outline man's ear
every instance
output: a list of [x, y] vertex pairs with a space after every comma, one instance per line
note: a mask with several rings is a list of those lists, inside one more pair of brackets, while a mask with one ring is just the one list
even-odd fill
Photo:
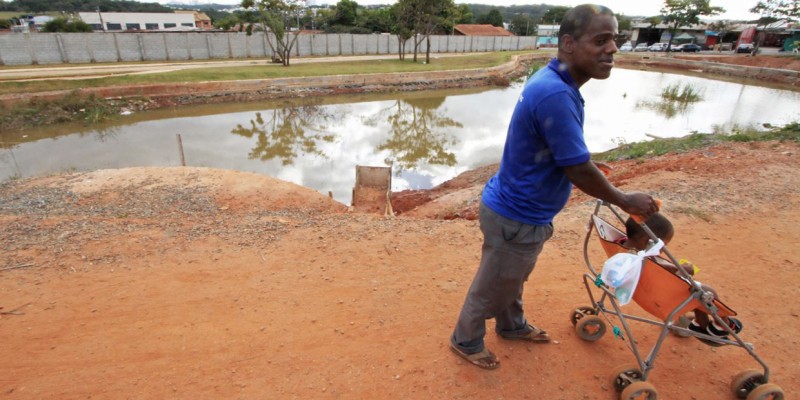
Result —
[[568, 34], [564, 34], [566, 35], [561, 36], [559, 41], [562, 43], [562, 51], [563, 51], [568, 54], [572, 54], [574, 52], [575, 46], [575, 42], [574, 38], [570, 35]]

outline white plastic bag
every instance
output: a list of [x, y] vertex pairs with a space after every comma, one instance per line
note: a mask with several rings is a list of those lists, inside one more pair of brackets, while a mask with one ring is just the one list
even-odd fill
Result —
[[601, 273], [601, 279], [610, 287], [614, 288], [614, 293], [620, 305], [625, 305], [629, 303], [632, 298], [639, 280], [644, 258], [658, 255], [665, 244], [660, 240], [649, 249], [645, 251], [640, 251], [635, 254], [629, 253], [618, 253], [607, 260], [604, 264]]

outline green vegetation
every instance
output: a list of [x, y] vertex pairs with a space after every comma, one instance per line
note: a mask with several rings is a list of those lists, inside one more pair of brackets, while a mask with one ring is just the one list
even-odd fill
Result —
[[136, 103], [142, 99], [129, 99], [113, 102], [109, 102], [94, 96], [82, 96], [76, 91], [81, 88], [91, 88], [149, 84], [260, 79], [334, 75], [352, 75], [381, 73], [415, 72], [488, 68], [506, 63], [515, 55], [524, 52], [500, 52], [456, 57], [443, 57], [433, 64], [417, 63], [392, 59], [364, 61], [298, 64], [289, 69], [275, 65], [268, 65], [190, 69], [163, 73], [139, 75], [125, 75], [93, 79], [47, 80], [21, 81], [12, 80], [0, 81], [0, 94], [31, 93], [47, 91], [74, 90], [69, 96], [55, 100], [33, 100], [0, 107], [0, 131], [16, 130], [23, 126], [33, 126], [76, 121], [92, 123], [114, 118], [127, 103]]
[[666, 101], [672, 101], [682, 103], [698, 102], [702, 99], [698, 91], [693, 86], [688, 84], [684, 85], [676, 84], [671, 84], [662, 90], [661, 97]]
[[68, 20], [67, 18], [59, 17], [45, 23], [44, 27], [41, 32], [93, 32], [91, 26], [84, 22], [79, 20], [73, 21]]
[[64, 98], [56, 100], [34, 100], [10, 107], [0, 105], [0, 128], [4, 131], [11, 131], [25, 125], [31, 126], [46, 125], [76, 121], [82, 121], [89, 125], [111, 119], [119, 114], [120, 108], [95, 95], [83, 96], [76, 92], [72, 92]]
[[770, 127], [764, 131], [760, 131], [753, 128], [744, 129], [735, 127], [726, 133], [714, 133], [706, 134], [696, 133], [680, 138], [669, 138], [633, 143], [621, 143], [617, 148], [601, 153], [596, 154], [592, 157], [599, 161], [613, 161], [631, 159], [642, 159], [672, 153], [681, 153], [696, 149], [706, 148], [723, 142], [746, 142], [769, 141], [775, 140], [800, 142], [800, 122], [795, 122], [781, 127]]
[[351, 61], [297, 64], [288, 69], [275, 65], [251, 65], [239, 67], [226, 66], [217, 68], [188, 69], [170, 72], [139, 75], [123, 75], [104, 78], [85, 79], [21, 81], [0, 81], [0, 94], [25, 93], [86, 88], [107, 87], [131, 85], [213, 81], [242, 80], [339, 75], [353, 75], [381, 73], [417, 72], [487, 68], [499, 65], [510, 61], [511, 57], [522, 52], [500, 52], [475, 55], [439, 58], [436, 63], [430, 64], [417, 63], [392, 59], [361, 61]]
[[670, 84], [660, 93], [661, 101], [641, 101], [637, 102], [637, 107], [642, 107], [651, 109], [669, 118], [671, 118], [686, 110], [691, 104], [703, 100], [699, 92], [691, 85]]

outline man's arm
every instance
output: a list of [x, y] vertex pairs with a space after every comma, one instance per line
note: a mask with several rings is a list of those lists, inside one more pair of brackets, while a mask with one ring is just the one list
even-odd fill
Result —
[[644, 193], [636, 192], [623, 192], [610, 183], [592, 161], [563, 168], [566, 175], [571, 182], [583, 192], [593, 197], [603, 200], [620, 207], [624, 211], [630, 214], [643, 216], [645, 219], [658, 211], [658, 207], [652, 197]]

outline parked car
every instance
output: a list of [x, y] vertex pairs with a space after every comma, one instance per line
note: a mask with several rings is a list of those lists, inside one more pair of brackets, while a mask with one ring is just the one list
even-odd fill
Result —
[[672, 51], [679, 52], [700, 52], [702, 48], [698, 45], [689, 43], [690, 44], [684, 44], [677, 46], [673, 47]]
[[647, 43], [640, 43], [632, 50], [635, 52], [643, 52], [648, 51], [648, 47]]
[[751, 43], [742, 43], [737, 46], [735, 52], [738, 53], [750, 53], [754, 50], [754, 45]]
[[662, 43], [658, 42], [660, 43], [655, 43], [647, 48], [649, 49], [647, 50], [655, 52], [665, 51], [667, 47], [667, 43]]
[[626, 42], [619, 47], [619, 50], [624, 52], [628, 52], [633, 50], [633, 47], [631, 43], [630, 42]]

